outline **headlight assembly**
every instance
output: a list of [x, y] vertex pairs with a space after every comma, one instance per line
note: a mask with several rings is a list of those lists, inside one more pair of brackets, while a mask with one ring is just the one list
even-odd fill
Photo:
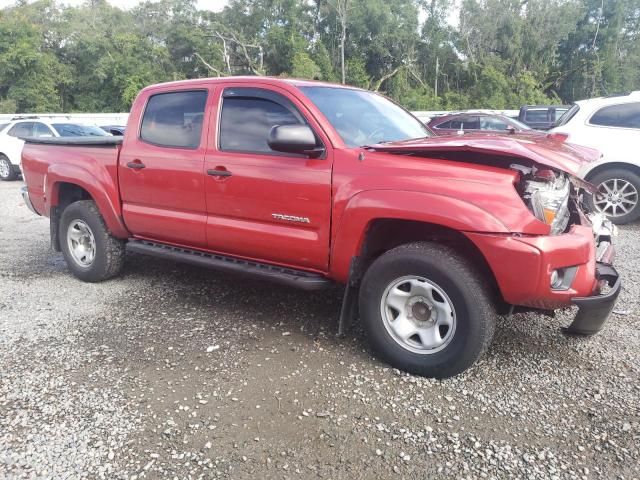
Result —
[[537, 218], [551, 227], [551, 234], [554, 235], [561, 233], [565, 230], [568, 224], [570, 215], [568, 204], [571, 188], [570, 182], [566, 175], [562, 174], [556, 174], [550, 171], [542, 171], [545, 172], [544, 176], [538, 175], [532, 180], [526, 180], [524, 183], [524, 198], [528, 203], [533, 213]]

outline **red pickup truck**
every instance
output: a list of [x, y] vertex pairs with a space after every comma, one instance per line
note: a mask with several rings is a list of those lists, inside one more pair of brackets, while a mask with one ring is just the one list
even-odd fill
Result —
[[581, 190], [591, 188], [573, 175], [595, 153], [548, 137], [481, 135], [434, 138], [416, 118], [383, 96], [365, 90], [315, 82], [255, 77], [181, 81], [151, 86], [141, 91], [133, 106], [124, 137], [27, 139], [21, 160], [26, 184], [24, 200], [35, 213], [50, 217], [52, 248], [62, 251], [71, 272], [83, 281], [97, 282], [119, 274], [126, 250], [266, 278], [297, 288], [316, 290], [338, 283], [346, 286], [340, 321], [341, 330], [358, 314], [375, 353], [395, 367], [426, 376], [447, 377], [467, 369], [492, 341], [496, 315], [529, 309], [547, 312], [577, 304], [578, 312], [568, 332], [588, 335], [599, 331], [611, 312], [621, 287], [612, 263], [611, 225], [600, 217], [587, 217], [579, 207]]

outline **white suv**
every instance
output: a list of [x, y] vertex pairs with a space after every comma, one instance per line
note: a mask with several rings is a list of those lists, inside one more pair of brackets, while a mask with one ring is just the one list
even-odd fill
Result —
[[567, 135], [566, 141], [576, 144], [594, 148], [602, 152], [602, 159], [583, 166], [580, 175], [598, 187], [600, 193], [586, 199], [589, 209], [605, 213], [614, 223], [623, 224], [640, 219], [640, 90], [630, 94], [577, 101], [560, 119], [551, 132]]
[[9, 122], [0, 124], [0, 180], [15, 180], [20, 173], [20, 160], [24, 142], [21, 138], [28, 137], [58, 137], [89, 136], [109, 136], [110, 134], [97, 127], [70, 122], [63, 119], [47, 119], [35, 117], [18, 117]]

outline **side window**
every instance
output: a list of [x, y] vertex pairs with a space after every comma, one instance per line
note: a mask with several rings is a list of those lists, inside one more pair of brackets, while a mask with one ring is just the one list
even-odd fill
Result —
[[35, 122], [34, 125], [33, 137], [53, 137], [53, 134], [50, 128], [44, 124], [39, 122]]
[[490, 117], [480, 117], [480, 130], [502, 131], [506, 131], [509, 127], [507, 123], [499, 119]]
[[0, 132], [5, 129], [5, 127], [9, 124], [5, 123], [4, 124], [0, 124]]
[[141, 125], [140, 136], [142, 140], [159, 146], [185, 148], [196, 148], [200, 145], [203, 121], [207, 95], [207, 91], [183, 91], [179, 92], [163, 93], [151, 96], [145, 109]]
[[23, 138], [24, 137], [28, 137], [32, 136], [33, 126], [33, 122], [21, 122], [14, 125], [7, 133], [10, 136]]
[[225, 90], [220, 120], [220, 135], [219, 146], [222, 151], [235, 151], [265, 153], [281, 153], [272, 151], [267, 142], [270, 131], [275, 126], [306, 123], [301, 115], [290, 101], [284, 97], [273, 92], [266, 91], [262, 94], [253, 89], [240, 89]]
[[471, 130], [476, 130], [480, 129], [479, 117], [475, 116], [466, 116], [453, 120], [449, 123], [451, 124], [450, 128], [454, 129]]
[[451, 125], [452, 122], [451, 121], [447, 121], [445, 122], [444, 122], [435, 126], [436, 129], [448, 129], [452, 128]]
[[589, 124], [596, 125], [613, 127], [634, 128], [640, 128], [640, 103], [628, 103], [626, 104], [614, 105], [601, 108], [590, 118]]

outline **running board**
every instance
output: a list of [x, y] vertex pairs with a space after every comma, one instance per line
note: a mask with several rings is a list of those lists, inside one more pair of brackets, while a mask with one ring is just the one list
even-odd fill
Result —
[[166, 259], [173, 260], [199, 266], [237, 273], [252, 275], [252, 276], [309, 291], [323, 289], [331, 286], [332, 282], [321, 275], [299, 270], [267, 264], [195, 250], [142, 240], [130, 240], [127, 244], [127, 249], [132, 252], [144, 254]]

